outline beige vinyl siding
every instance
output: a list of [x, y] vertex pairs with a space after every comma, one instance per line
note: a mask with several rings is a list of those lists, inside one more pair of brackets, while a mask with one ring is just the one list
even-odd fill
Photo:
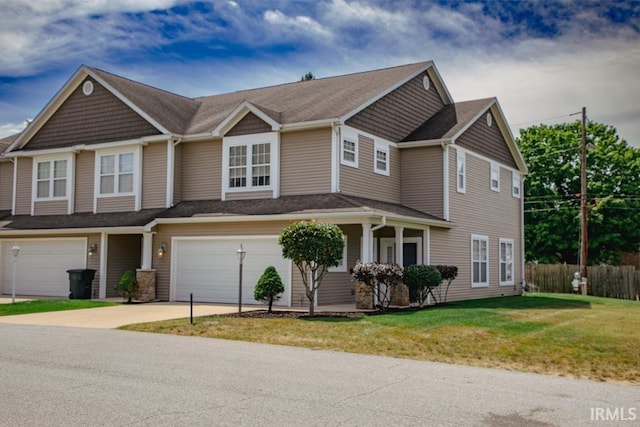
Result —
[[101, 271], [100, 270], [100, 248], [101, 238], [100, 234], [91, 234], [86, 236], [88, 240], [87, 241], [87, 251], [92, 244], [96, 244], [98, 248], [98, 253], [91, 256], [87, 255], [87, 268], [90, 269], [96, 270], [92, 284], [92, 293], [91, 291], [92, 298], [99, 298], [99, 287]]
[[253, 113], [249, 112], [230, 130], [224, 136], [236, 136], [254, 134], [260, 133], [271, 132], [272, 130], [271, 126], [265, 122]]
[[11, 210], [13, 202], [13, 162], [4, 161], [0, 163], [0, 210]]
[[443, 217], [443, 149], [439, 147], [422, 147], [400, 150], [400, 156], [402, 167], [400, 172], [401, 176], [401, 204], [426, 212], [439, 217]]
[[400, 203], [400, 154], [398, 149], [394, 147], [389, 146], [389, 160], [390, 176], [379, 174], [374, 172], [374, 141], [370, 138], [359, 135], [358, 141], [358, 168], [356, 168], [340, 164], [340, 191], [345, 194], [395, 203]]
[[142, 171], [142, 208], [145, 209], [166, 207], [167, 169], [167, 143], [158, 143], [148, 145], [143, 148], [142, 158], [143, 162]]
[[97, 203], [97, 213], [120, 212], [131, 211], [135, 211], [135, 196], [120, 196], [118, 197], [110, 197], [98, 198]]
[[182, 201], [183, 165], [183, 144], [179, 144], [175, 146], [174, 159], [174, 172], [173, 195], [173, 203], [175, 204]]
[[142, 235], [108, 235], [108, 257], [106, 283], [106, 294], [107, 298], [121, 296], [117, 286], [120, 279], [124, 273], [129, 270], [135, 274], [137, 268], [140, 268], [141, 262], [141, 245]]
[[492, 118], [492, 126], [487, 126], [486, 114], [480, 117], [473, 125], [456, 140], [456, 144], [474, 151], [512, 168], [517, 168], [516, 163], [501, 132], [500, 131], [495, 119]]
[[158, 130], [115, 96], [95, 81], [87, 77], [84, 81], [92, 81], [94, 88], [92, 95], [86, 96], [82, 92], [83, 81], [73, 92], [26, 145], [24, 149], [43, 149], [55, 147], [67, 147], [79, 144], [92, 144], [133, 139], [145, 136], [160, 134]]
[[318, 291], [318, 305], [347, 304], [351, 304], [355, 303], [355, 293], [355, 285], [349, 272], [360, 258], [362, 227], [361, 225], [343, 225], [339, 226], [347, 237], [347, 264], [346, 272], [329, 272], [324, 278]]
[[[521, 290], [521, 256], [520, 199], [511, 196], [511, 172], [501, 167], [500, 178], [501, 192], [495, 192], [490, 189], [490, 162], [479, 158], [468, 152], [466, 156], [467, 184], [466, 193], [456, 193], [455, 175], [456, 149], [449, 149], [450, 219], [456, 226], [448, 231], [431, 227], [431, 263], [457, 265], [459, 272], [457, 279], [452, 283], [449, 293], [449, 300], [470, 299], [519, 294]], [[489, 287], [471, 288], [471, 234], [488, 236]], [[499, 238], [514, 239], [514, 286], [499, 286], [499, 242]]]
[[[171, 245], [171, 238], [175, 236], [243, 236], [277, 235], [291, 222], [281, 221], [275, 222], [235, 222], [188, 224], [164, 224], [157, 226], [155, 230], [157, 233], [154, 238], [153, 249], [153, 266], [156, 270], [156, 295], [159, 300], [169, 300], [171, 258], [173, 253]], [[293, 266], [294, 270], [292, 276], [292, 301], [297, 301], [294, 296], [299, 293], [303, 282], [296, 282], [297, 269]], [[166, 253], [161, 259], [157, 255], [156, 250], [163, 241], [167, 247]], [[284, 276], [289, 272], [278, 272]]]
[[325, 128], [298, 132], [282, 133], [280, 143], [280, 195], [285, 196], [307, 194], [322, 194], [331, 192], [331, 128]]
[[221, 140], [209, 140], [205, 141], [182, 143], [182, 164], [181, 168], [182, 172], [182, 187], [181, 191], [182, 195], [182, 200], [205, 200], [220, 199], [221, 192], [222, 162], [222, 145]]
[[262, 191], [245, 191], [229, 192], [225, 193], [225, 200], [241, 200], [254, 199], [258, 199], [273, 198], [273, 190], [264, 190]]
[[78, 213], [93, 212], [94, 182], [95, 177], [94, 173], [95, 167], [95, 152], [91, 151], [83, 151], [76, 154], [75, 163], [75, 206], [74, 211]]
[[346, 121], [347, 125], [362, 129], [372, 134], [380, 136], [390, 141], [397, 142], [402, 140], [441, 109], [445, 105], [432, 82], [428, 91], [424, 89], [423, 78], [427, 73], [422, 73], [377, 101]]
[[16, 200], [15, 213], [17, 215], [31, 215], [32, 181], [32, 168], [33, 162], [32, 158], [24, 157], [26, 158], [16, 158], [17, 170]]
[[34, 215], [64, 215], [68, 214], [68, 207], [69, 203], [68, 200], [53, 200], [49, 201], [34, 201]]

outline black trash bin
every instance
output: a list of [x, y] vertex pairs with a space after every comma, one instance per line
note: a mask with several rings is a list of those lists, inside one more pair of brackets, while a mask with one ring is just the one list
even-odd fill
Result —
[[96, 270], [90, 269], [68, 269], [70, 288], [69, 299], [91, 299], [92, 281], [93, 281]]

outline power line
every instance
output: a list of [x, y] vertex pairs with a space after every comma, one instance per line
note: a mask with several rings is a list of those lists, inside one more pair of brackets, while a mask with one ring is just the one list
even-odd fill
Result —
[[546, 121], [548, 120], [552, 120], [560, 118], [565, 118], [570, 117], [574, 114], [567, 114], [563, 115], [551, 117], [540, 119], [523, 122], [511, 124], [511, 127], [527, 124], [533, 123]]

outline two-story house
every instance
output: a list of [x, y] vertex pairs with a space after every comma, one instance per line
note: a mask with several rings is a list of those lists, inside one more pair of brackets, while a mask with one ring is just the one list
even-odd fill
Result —
[[[523, 275], [522, 181], [527, 171], [496, 98], [455, 103], [432, 61], [397, 67], [190, 99], [82, 65], [22, 133], [0, 141], [5, 147], [0, 163], [0, 193], [1, 289], [6, 295], [14, 285], [19, 295], [68, 296], [67, 269], [88, 268], [97, 270], [93, 286], [93, 298], [118, 296], [115, 286], [125, 270], [137, 270], [142, 279], [154, 281], [157, 300], [188, 300], [237, 303], [238, 269], [236, 251], [241, 244], [245, 250], [243, 303], [253, 303], [253, 287], [266, 266], [275, 265], [286, 285], [281, 305], [305, 305], [303, 284], [295, 267], [282, 256], [276, 239], [281, 230], [295, 220], [316, 220], [339, 224], [346, 236], [344, 261], [327, 275], [316, 297], [319, 305], [355, 302], [349, 269], [358, 261], [457, 265], [460, 272], [449, 293], [450, 300], [519, 294]], [[16, 257], [11, 248], [20, 247]]]

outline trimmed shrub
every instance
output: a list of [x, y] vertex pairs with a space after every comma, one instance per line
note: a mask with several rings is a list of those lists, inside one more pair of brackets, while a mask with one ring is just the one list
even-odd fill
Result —
[[420, 307], [424, 307], [424, 303], [427, 299], [430, 293], [433, 297], [432, 288], [439, 286], [442, 280], [441, 275], [437, 268], [427, 265], [410, 265], [405, 268], [403, 281], [409, 288], [409, 289], [414, 291]]
[[448, 292], [450, 286], [452, 281], [457, 277], [458, 271], [458, 267], [450, 265], [436, 265], [436, 267], [442, 276], [442, 280], [446, 280], [447, 284], [445, 290], [444, 299], [441, 294], [442, 290], [442, 287], [438, 288], [439, 291], [438, 300], [439, 303], [446, 303]]
[[120, 292], [124, 299], [126, 299], [128, 303], [131, 303], [133, 298], [138, 297], [139, 287], [136, 276], [134, 272], [129, 270], [124, 273], [121, 277], [117, 286]]
[[254, 289], [254, 299], [268, 304], [268, 312], [271, 313], [273, 302], [279, 300], [285, 289], [280, 276], [274, 266], [268, 266], [264, 271]]
[[370, 287], [377, 300], [376, 306], [380, 309], [386, 310], [391, 302], [391, 288], [396, 286], [402, 282], [404, 273], [403, 268], [396, 264], [367, 263], [363, 264], [358, 261], [352, 272], [352, 277], [356, 280], [360, 281]]

